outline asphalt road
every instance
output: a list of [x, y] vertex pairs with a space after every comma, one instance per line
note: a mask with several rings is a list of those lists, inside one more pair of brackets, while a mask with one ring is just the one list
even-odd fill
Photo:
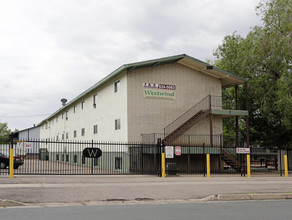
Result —
[[0, 177], [0, 200], [9, 200], [23, 202], [30, 205], [46, 203], [56, 203], [63, 204], [99, 202], [114, 200], [134, 201], [145, 198], [155, 201], [166, 200], [172, 202], [175, 200], [185, 200], [200, 199], [212, 195], [252, 194], [253, 193], [265, 194], [282, 193], [292, 193], [292, 178], [270, 177], [256, 177], [248, 178], [237, 176], [218, 176], [209, 178], [199, 177], [175, 177], [161, 178], [153, 176], [16, 176], [13, 180], [6, 177]]
[[213, 219], [220, 220], [244, 220], [246, 219], [251, 220], [256, 219], [273, 220], [277, 219], [286, 220], [292, 220], [292, 214], [291, 209], [292, 205], [292, 201], [247, 201], [243, 202], [211, 202], [187, 204], [177, 204], [157, 205], [151, 204], [145, 205], [111, 205], [91, 206], [59, 207], [15, 208], [0, 208], [0, 220], [14, 220], [18, 219], [27, 220], [53, 220], [90, 220], [94, 219], [111, 220], [129, 220], [133, 219], [146, 220], [156, 219], [163, 220], [172, 220], [177, 219], [182, 220], [186, 220], [190, 219], [195, 220]]

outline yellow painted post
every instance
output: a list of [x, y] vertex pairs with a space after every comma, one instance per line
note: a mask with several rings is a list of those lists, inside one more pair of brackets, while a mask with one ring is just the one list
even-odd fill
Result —
[[206, 163], [207, 169], [207, 177], [210, 177], [210, 154], [206, 154], [206, 161], [207, 165]]
[[12, 147], [11, 149], [11, 144], [9, 144], [9, 178], [13, 178], [14, 177], [13, 175], [14, 161], [13, 162], [14, 158], [14, 151]]
[[251, 177], [251, 173], [250, 162], [250, 154], [247, 154], [247, 177]]
[[164, 178], [165, 176], [165, 153], [162, 153], [161, 156], [161, 177]]
[[285, 177], [288, 177], [288, 164], [287, 155], [284, 155], [284, 165], [285, 173]]

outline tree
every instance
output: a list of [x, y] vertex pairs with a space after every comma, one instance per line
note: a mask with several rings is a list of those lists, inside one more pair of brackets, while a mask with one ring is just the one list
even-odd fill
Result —
[[9, 135], [11, 132], [10, 128], [9, 130], [8, 127], [7, 123], [0, 123], [0, 139], [4, 140], [8, 140], [9, 139]]
[[[218, 46], [214, 54], [216, 58], [215, 64], [221, 68], [245, 78], [249, 78], [248, 88], [249, 96], [250, 139], [252, 143], [267, 146], [276, 146], [283, 147], [291, 145], [292, 129], [292, 56], [291, 57], [292, 49], [292, 16], [291, 12], [292, 8], [292, 0], [271, 0], [267, 1], [262, 1], [257, 8], [258, 15], [262, 17], [263, 25], [253, 27], [246, 37], [242, 37], [235, 32], [231, 35], [225, 37], [222, 44]], [[240, 101], [239, 106], [244, 109], [244, 89], [240, 87], [239, 92]], [[228, 96], [226, 91], [223, 91], [224, 103], [230, 103], [234, 102], [234, 97]], [[230, 120], [224, 123], [230, 127]], [[242, 134], [246, 134], [242, 128]]]

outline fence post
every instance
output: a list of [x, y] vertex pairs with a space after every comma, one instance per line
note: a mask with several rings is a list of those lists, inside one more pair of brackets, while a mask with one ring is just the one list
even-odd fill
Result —
[[250, 164], [250, 154], [247, 154], [247, 177], [251, 177], [251, 173]]
[[285, 173], [285, 177], [288, 177], [288, 164], [287, 155], [288, 154], [284, 155], [284, 167]]
[[[204, 156], [203, 157], [205, 161], [203, 163], [204, 165], [203, 169], [204, 167], [204, 178], [206, 175], [206, 160]], [[205, 143], [203, 143], [203, 155], [205, 155]]]
[[280, 156], [279, 154], [280, 159], [279, 157], [280, 165], [279, 163], [280, 167], [279, 166], [280, 169], [280, 176], [282, 176], [282, 151], [280, 147]]
[[143, 157], [143, 144], [141, 144], [141, 166], [142, 164], [141, 169], [141, 173], [143, 176], [144, 172], [144, 168]]
[[[91, 173], [93, 176], [93, 170], [94, 162], [94, 158], [91, 158]], [[93, 139], [92, 141], [92, 149], [93, 147]]]
[[207, 165], [206, 163], [207, 167], [207, 176], [209, 179], [210, 175], [210, 154], [206, 154], [206, 159]]

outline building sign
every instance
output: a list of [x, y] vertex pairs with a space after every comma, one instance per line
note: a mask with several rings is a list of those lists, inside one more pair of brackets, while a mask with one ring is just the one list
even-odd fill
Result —
[[236, 148], [236, 153], [239, 154], [250, 154], [250, 148]]
[[176, 146], [175, 149], [175, 155], [177, 156], [181, 156], [181, 146]]
[[89, 158], [100, 158], [98, 157], [102, 156], [102, 152], [101, 149], [97, 148], [85, 148], [83, 151], [83, 156]]
[[151, 83], [143, 83], [143, 93], [145, 98], [165, 99], [171, 100], [175, 100], [175, 94], [176, 86], [174, 85], [161, 84]]
[[165, 146], [165, 157], [168, 158], [174, 158], [174, 150], [173, 146]]

